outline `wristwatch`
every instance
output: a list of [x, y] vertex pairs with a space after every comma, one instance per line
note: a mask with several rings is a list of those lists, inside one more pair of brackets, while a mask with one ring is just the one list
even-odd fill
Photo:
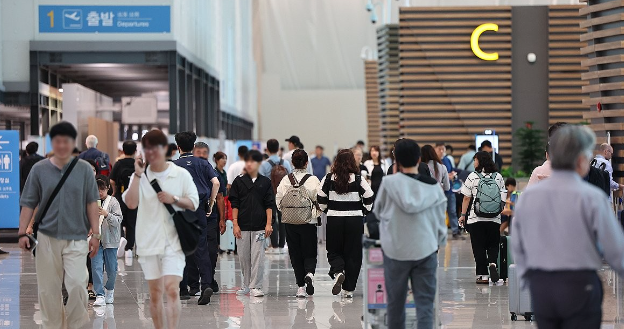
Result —
[[174, 201], [174, 204], [177, 204], [180, 200], [180, 198], [179, 197], [174, 195], [173, 197]]
[[95, 234], [92, 234], [92, 238], [94, 238], [98, 240], [101, 240], [101, 234], [97, 233], [98, 234], [93, 233]]

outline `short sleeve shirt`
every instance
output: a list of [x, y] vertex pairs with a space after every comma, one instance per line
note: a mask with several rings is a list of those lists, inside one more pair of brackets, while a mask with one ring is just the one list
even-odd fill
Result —
[[172, 162], [182, 168], [186, 169], [191, 175], [196, 186], [199, 195], [200, 201], [205, 201], [211, 194], [213, 184], [212, 184], [211, 180], [218, 177], [216, 172], [210, 163], [204, 159], [196, 157], [189, 153], [186, 153], [181, 155], [179, 159]]
[[[51, 204], [44, 218], [40, 219], [39, 231], [48, 236], [61, 240], [86, 240], [90, 227], [86, 209], [87, 204], [99, 201], [99, 194], [92, 166], [84, 160], [79, 160], [65, 182], [59, 193]], [[71, 161], [61, 169], [55, 166], [48, 158], [34, 165], [27, 179], [21, 197], [20, 206], [34, 209], [38, 207], [42, 211], [55, 188], [70, 165]]]
[[[477, 173], [473, 172], [468, 176], [461, 189], [462, 194], [471, 198], [477, 196], [477, 190], [479, 183], [480, 179]], [[488, 221], [492, 222], [501, 223], [501, 219], [500, 215], [494, 218], [482, 218], [477, 216], [474, 212], [474, 206], [471, 202], [470, 207], [468, 214], [467, 224], [472, 224], [478, 221]], [[506, 192], [503, 177], [499, 173], [495, 173], [487, 174], [483, 173], [483, 175], [487, 177], [493, 174], [497, 185], [499, 186], [501, 193], [501, 200], [506, 200]]]

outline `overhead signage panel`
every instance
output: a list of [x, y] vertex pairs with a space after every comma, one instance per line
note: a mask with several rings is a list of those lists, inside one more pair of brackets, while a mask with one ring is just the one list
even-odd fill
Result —
[[170, 6], [98, 6], [40, 5], [39, 10], [39, 33], [171, 33], [171, 13]]

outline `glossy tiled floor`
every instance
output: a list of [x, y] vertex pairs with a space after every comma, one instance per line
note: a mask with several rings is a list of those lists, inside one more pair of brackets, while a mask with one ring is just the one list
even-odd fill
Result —
[[[223, 290], [214, 297], [210, 305], [198, 307], [195, 300], [183, 303], [180, 328], [362, 328], [362, 299], [361, 282], [355, 298], [350, 302], [330, 295], [330, 278], [325, 275], [328, 267], [324, 251], [321, 245], [317, 276], [317, 295], [307, 300], [297, 300], [294, 296], [296, 288], [287, 255], [268, 255], [264, 287], [269, 296], [262, 298], [238, 297], [233, 293], [240, 283], [237, 260], [233, 254], [220, 257], [218, 269], [218, 278]], [[452, 241], [440, 254], [439, 284], [441, 313], [440, 318], [444, 328], [477, 328], [482, 329], [535, 328], [535, 324], [522, 321], [511, 323], [508, 311], [507, 286], [475, 286], [473, 279], [473, 263], [469, 241]], [[3, 245], [4, 250], [11, 251], [10, 255], [0, 257], [0, 327], [17, 328], [39, 328], [40, 318], [37, 301], [34, 261], [30, 254], [20, 252], [15, 245]], [[104, 308], [90, 309], [91, 323], [84, 328], [151, 328], [147, 286], [136, 260], [134, 266], [121, 266], [115, 289], [116, 297], [115, 304]], [[606, 269], [600, 273], [604, 279], [605, 296], [604, 307], [604, 328], [624, 328], [621, 318], [624, 310], [622, 284]]]

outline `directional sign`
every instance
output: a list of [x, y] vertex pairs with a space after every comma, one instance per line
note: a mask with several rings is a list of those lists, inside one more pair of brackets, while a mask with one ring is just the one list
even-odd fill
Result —
[[114, 6], [52, 5], [40, 5], [39, 10], [39, 33], [171, 33], [171, 11], [170, 6]]
[[19, 207], [20, 187], [19, 164], [19, 131], [0, 130], [0, 229], [15, 228], [19, 228]]

